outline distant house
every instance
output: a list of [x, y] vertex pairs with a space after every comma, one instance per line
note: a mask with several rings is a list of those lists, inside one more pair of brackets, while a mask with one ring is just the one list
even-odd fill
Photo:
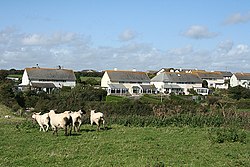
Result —
[[233, 74], [230, 80], [230, 86], [233, 87], [240, 85], [241, 86], [246, 88], [250, 88], [250, 73], [237, 73]]
[[[199, 77], [198, 75], [190, 73], [185, 73], [167, 72], [163, 72], [151, 79], [151, 83], [155, 85], [158, 91], [159, 91], [166, 94], [174, 93], [175, 94], [184, 94], [188, 95], [189, 94], [188, 90], [191, 89], [195, 89], [193, 88], [200, 90], [200, 89], [204, 90], [204, 88], [202, 88], [202, 81]], [[207, 93], [208, 93], [208, 89], [205, 88], [206, 92]]]
[[[181, 73], [179, 72], [184, 73], [192, 73], [192, 71], [198, 71], [198, 69], [190, 69], [184, 68], [186, 69], [180, 68], [163, 68], [159, 70], [156, 74], [158, 75], [163, 72], [172, 72]], [[203, 71], [202, 69], [201, 71]]]
[[106, 89], [108, 94], [109, 95], [113, 94], [118, 95], [131, 95], [148, 94], [155, 93], [156, 89], [155, 86], [150, 84], [150, 80], [146, 72], [130, 71], [110, 70], [106, 70], [101, 80], [101, 87]]
[[50, 93], [53, 89], [57, 88], [61, 88], [64, 86], [71, 87], [71, 88], [75, 87], [76, 83], [76, 78], [74, 73], [73, 70], [58, 68], [59, 69], [46, 68], [35, 67], [31, 68], [25, 68], [24, 71], [22, 78], [22, 83], [18, 86], [23, 90], [28, 88], [30, 89], [40, 91], [44, 91]]
[[221, 72], [212, 72], [202, 71], [198, 71], [196, 72], [192, 72], [193, 74], [197, 74], [204, 82], [204, 80], [207, 81], [208, 85], [208, 88], [212, 88], [227, 89], [228, 87], [228, 83], [226, 83], [224, 77]]

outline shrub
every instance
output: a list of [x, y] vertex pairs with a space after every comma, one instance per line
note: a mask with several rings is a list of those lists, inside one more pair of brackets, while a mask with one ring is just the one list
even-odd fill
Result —
[[213, 142], [217, 143], [232, 142], [237, 142], [246, 143], [246, 132], [244, 130], [240, 130], [236, 128], [212, 128], [209, 132], [209, 139]]

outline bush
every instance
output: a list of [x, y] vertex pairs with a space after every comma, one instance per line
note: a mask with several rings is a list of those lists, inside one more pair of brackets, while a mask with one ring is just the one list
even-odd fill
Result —
[[249, 109], [250, 107], [250, 99], [241, 99], [237, 101], [236, 104], [237, 108], [240, 109]]
[[209, 132], [209, 138], [212, 142], [216, 143], [233, 142], [237, 142], [246, 143], [246, 132], [244, 130], [240, 130], [236, 128], [212, 128]]

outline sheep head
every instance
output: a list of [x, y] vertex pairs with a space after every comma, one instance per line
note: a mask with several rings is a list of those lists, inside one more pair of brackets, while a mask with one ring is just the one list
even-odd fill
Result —
[[91, 114], [94, 114], [95, 112], [95, 110], [91, 110]]

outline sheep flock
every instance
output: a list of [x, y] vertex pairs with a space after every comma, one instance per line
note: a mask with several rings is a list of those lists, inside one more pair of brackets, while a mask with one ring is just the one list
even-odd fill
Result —
[[[64, 135], [68, 136], [72, 134], [72, 130], [75, 132], [80, 132], [80, 128], [83, 123], [83, 120], [86, 115], [86, 112], [81, 110], [73, 112], [74, 111], [65, 111], [61, 113], [56, 113], [56, 110], [51, 110], [47, 113], [41, 114], [41, 112], [32, 114], [32, 119], [38, 123], [40, 127], [40, 131], [47, 132], [50, 126], [54, 134], [58, 135], [58, 130], [60, 129], [64, 129]], [[91, 110], [90, 113], [90, 122], [92, 127], [94, 123], [95, 124], [97, 125], [97, 131], [101, 130], [100, 129], [100, 127], [101, 123], [105, 129], [105, 123], [104, 114], [100, 112], [95, 112], [95, 110]]]

